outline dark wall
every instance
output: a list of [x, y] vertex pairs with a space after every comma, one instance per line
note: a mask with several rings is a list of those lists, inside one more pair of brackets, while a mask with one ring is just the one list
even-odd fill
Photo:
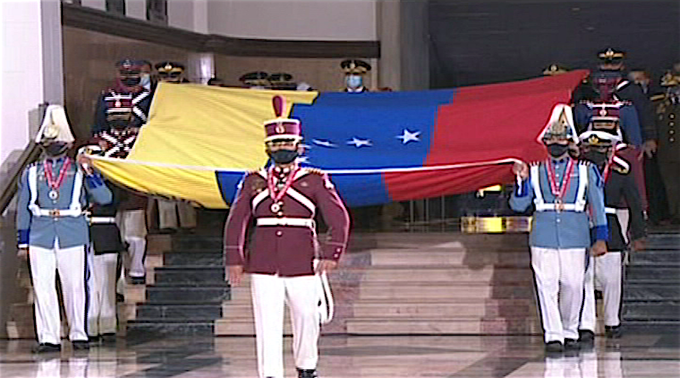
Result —
[[560, 63], [572, 68], [592, 68], [596, 63], [596, 52], [610, 46], [625, 50], [628, 54], [627, 67], [644, 67], [652, 70], [655, 80], [680, 56], [680, 1], [639, 0], [635, 1], [544, 1], [430, 0], [428, 6], [428, 21], [430, 36], [430, 83], [432, 88], [452, 87], [514, 80], [539, 76], [544, 68], [552, 63]]

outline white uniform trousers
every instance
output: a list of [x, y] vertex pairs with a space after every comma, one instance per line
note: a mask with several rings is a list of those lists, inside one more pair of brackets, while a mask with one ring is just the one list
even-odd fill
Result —
[[579, 328], [583, 330], [595, 331], [596, 327], [596, 312], [595, 289], [597, 288], [601, 290], [603, 294], [604, 306], [604, 322], [606, 326], [616, 326], [620, 325], [620, 316], [619, 318], [622, 290], [622, 252], [611, 251], [602, 256], [596, 257], [591, 257], [585, 278], [585, 295], [583, 308], [581, 318], [581, 324]]
[[159, 227], [161, 229], [177, 229], [178, 227], [187, 228], [195, 228], [197, 224], [196, 210], [192, 205], [186, 202], [172, 201], [170, 200], [158, 199]]
[[146, 250], [146, 238], [147, 234], [146, 213], [142, 208], [138, 210], [127, 210], [119, 211], [117, 215], [117, 223], [121, 233], [121, 238], [128, 244], [129, 264], [128, 268], [130, 277], [144, 277], [146, 273], [144, 261]]
[[69, 340], [74, 341], [87, 341], [88, 337], [86, 329], [87, 309], [87, 276], [89, 272], [87, 264], [86, 249], [84, 245], [61, 249], [56, 238], [54, 248], [48, 249], [35, 246], [29, 246], [29, 255], [32, 279], [35, 298], [35, 317], [38, 342], [43, 343], [59, 344], [61, 339], [61, 326], [60, 309], [56, 287], [56, 273], [58, 270], [62, 290], [66, 314], [69, 326]]
[[90, 296], [88, 318], [88, 332], [90, 336], [96, 336], [109, 333], [116, 333], [116, 299], [117, 253], [109, 253], [98, 255], [89, 253], [91, 272], [88, 283]]
[[623, 238], [626, 243], [629, 243], [629, 235], [628, 231], [630, 219], [630, 213], [629, 209], [616, 209], [616, 213], [617, 219], [620, 225]]
[[302, 369], [316, 369], [318, 357], [318, 341], [320, 330], [320, 321], [317, 307], [320, 293], [319, 292], [318, 276], [281, 277], [273, 275], [259, 274], [251, 274], [251, 289], [255, 322], [258, 365], [259, 378], [269, 377], [284, 378], [283, 353], [283, 336], [284, 302], [288, 303], [290, 310], [293, 334], [293, 350], [296, 367]]
[[564, 338], [578, 339], [579, 318], [582, 304], [584, 281], [586, 252], [585, 248], [565, 249], [559, 249], [531, 247], [531, 261], [535, 279], [540, 314], [544, 331], [545, 342], [557, 341], [564, 342]]

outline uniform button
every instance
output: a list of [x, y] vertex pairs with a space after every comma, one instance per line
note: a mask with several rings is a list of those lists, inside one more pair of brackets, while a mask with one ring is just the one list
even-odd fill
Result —
[[674, 142], [675, 140], [672, 136], [670, 139], [669, 137], [669, 142]]
[[276, 236], [280, 236], [278, 237], [282, 236], [283, 232], [279, 230], [279, 231], [276, 232]]
[[669, 113], [669, 118], [672, 119], [676, 118], [675, 117], [675, 116], [672, 112], [670, 115]]
[[561, 222], [561, 219], [557, 219], [556, 222], [559, 223]]
[[674, 122], [672, 121], [671, 121], [667, 124], [670, 126], [674, 126]]
[[281, 211], [280, 210], [277, 214], [278, 217], [283, 217], [284, 213]]
[[669, 134], [673, 135], [675, 132], [674, 130], [669, 130]]

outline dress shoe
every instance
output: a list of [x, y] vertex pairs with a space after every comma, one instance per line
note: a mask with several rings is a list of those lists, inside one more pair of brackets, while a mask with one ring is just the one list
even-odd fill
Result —
[[569, 338], [565, 339], [564, 348], [566, 350], [576, 350], [580, 349], [580, 345], [578, 340], [572, 339], [567, 339]]
[[32, 348], [32, 353], [37, 354], [47, 353], [60, 352], [61, 350], [61, 345], [57, 344], [46, 343], [42, 343]]
[[117, 340], [117, 337], [115, 333], [106, 333], [101, 335], [101, 339], [104, 344], [115, 344]]
[[545, 352], [548, 353], [560, 353], [564, 351], [563, 344], [559, 341], [551, 341], [545, 344]]
[[97, 336], [89, 336], [88, 341], [90, 342], [88, 343], [97, 344], [101, 342], [101, 340], [102, 340], [100, 335], [95, 335]]
[[580, 330], [579, 333], [579, 343], [586, 344], [592, 344], [594, 343], [595, 333], [589, 330]]
[[84, 340], [79, 340], [75, 341], [72, 341], [72, 346], [74, 350], [88, 350], [90, 349], [89, 342]]
[[298, 376], [298, 378], [318, 378], [317, 374], [316, 369], [301, 369], [297, 368]]
[[605, 326], [605, 336], [610, 339], [617, 339], [621, 337], [622, 333], [621, 327], [620, 325], [618, 326]]
[[142, 285], [146, 284], [146, 277], [144, 276], [140, 277], [136, 277], [130, 276], [130, 283], [133, 285]]

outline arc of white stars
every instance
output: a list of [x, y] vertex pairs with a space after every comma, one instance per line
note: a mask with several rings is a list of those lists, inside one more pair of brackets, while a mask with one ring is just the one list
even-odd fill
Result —
[[416, 131], [412, 132], [407, 129], [404, 129], [402, 135], [395, 136], [397, 137], [395, 138], [401, 139], [403, 144], [406, 144], [410, 142], [418, 142], [420, 141], [419, 137], [421, 133], [420, 131]]
[[346, 143], [349, 145], [353, 145], [357, 148], [361, 148], [361, 147], [365, 146], [369, 147], [372, 146], [372, 142], [370, 140], [366, 139], [360, 139], [356, 137], [354, 137], [349, 141]]

